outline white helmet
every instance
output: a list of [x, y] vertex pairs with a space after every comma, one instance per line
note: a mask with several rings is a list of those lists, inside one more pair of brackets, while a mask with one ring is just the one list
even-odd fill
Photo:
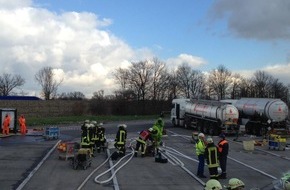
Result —
[[245, 187], [245, 184], [240, 180], [236, 178], [231, 178], [229, 181], [227, 188], [230, 189], [234, 189], [238, 187]]
[[202, 133], [200, 133], [199, 132], [198, 137], [204, 137], [206, 136]]
[[209, 143], [213, 143], [213, 139], [210, 137], [208, 138], [207, 139], [208, 144]]
[[127, 127], [127, 125], [125, 124], [120, 124], [119, 123], [118, 128], [122, 127], [126, 129]]
[[211, 179], [206, 182], [204, 190], [222, 190], [222, 187], [219, 181], [214, 179]]
[[285, 174], [281, 179], [281, 182], [284, 190], [290, 190], [290, 173]]
[[290, 182], [289, 181], [285, 181], [283, 185], [284, 190], [290, 190]]
[[97, 121], [93, 120], [92, 122], [91, 120], [91, 124], [92, 124], [96, 125], [97, 123]]

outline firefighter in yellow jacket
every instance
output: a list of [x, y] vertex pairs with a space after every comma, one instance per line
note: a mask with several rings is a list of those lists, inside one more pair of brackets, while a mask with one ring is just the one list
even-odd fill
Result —
[[201, 178], [206, 178], [206, 176], [204, 174], [204, 170], [205, 160], [204, 155], [206, 146], [205, 135], [203, 133], [199, 133], [198, 135], [198, 139], [196, 143], [196, 154], [198, 157], [199, 163], [198, 165], [197, 176]]

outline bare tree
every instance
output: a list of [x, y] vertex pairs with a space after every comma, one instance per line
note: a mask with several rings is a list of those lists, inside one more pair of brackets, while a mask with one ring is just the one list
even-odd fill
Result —
[[59, 82], [55, 79], [55, 75], [52, 67], [44, 67], [37, 72], [35, 76], [35, 80], [41, 85], [42, 89], [41, 94], [45, 99], [46, 100], [48, 100], [56, 96], [57, 90], [60, 84], [61, 84], [63, 80], [62, 78]]
[[116, 81], [120, 84], [121, 90], [121, 91], [123, 90], [127, 90], [129, 87], [128, 81], [129, 82], [128, 78], [129, 74], [129, 70], [127, 69], [118, 68], [118, 70], [117, 68], [113, 74], [115, 81]]
[[237, 73], [233, 75], [231, 81], [231, 98], [233, 99], [240, 98], [241, 96], [241, 87], [244, 80], [244, 78], [239, 74]]
[[238, 96], [243, 97], [251, 97], [251, 94], [255, 93], [253, 91], [254, 88], [253, 87], [252, 81], [250, 79], [242, 78], [240, 86], [240, 95]]
[[185, 63], [178, 67], [178, 68], [176, 72], [176, 80], [178, 81], [178, 85], [181, 92], [185, 97], [190, 98], [190, 89], [191, 73], [191, 69], [188, 64], [185, 64]]
[[169, 85], [168, 81], [169, 77], [167, 71], [165, 63], [164, 63], [157, 59], [159, 58], [153, 58], [152, 63], [152, 75], [150, 78], [151, 81], [149, 85], [150, 91], [149, 89], [149, 94], [150, 98], [148, 99], [157, 100], [162, 100], [166, 99], [166, 92], [168, 89]]
[[150, 80], [151, 75], [152, 77], [153, 70], [153, 66], [147, 61], [141, 61], [139, 62], [135, 62], [130, 63], [132, 64], [129, 69], [129, 74], [128, 78], [130, 86], [130, 87], [137, 95], [137, 100], [145, 100], [147, 93]]
[[286, 85], [285, 85], [281, 82], [279, 82], [279, 79], [273, 79], [271, 85], [269, 93], [269, 97], [272, 98], [279, 98], [285, 101], [287, 101], [287, 96], [288, 90]]
[[178, 83], [176, 77], [177, 79], [177, 75], [175, 71], [171, 71], [169, 74], [168, 79], [168, 86], [169, 84], [168, 95], [169, 99], [172, 99], [177, 98], [177, 97], [179, 93]]
[[213, 90], [214, 94], [218, 100], [226, 98], [226, 97], [229, 93], [229, 89], [231, 82], [232, 77], [231, 79], [232, 74], [231, 73], [225, 66], [221, 65], [217, 67], [219, 68], [213, 70], [210, 74], [208, 79], [208, 83], [207, 83], [210, 90]]
[[204, 96], [205, 87], [204, 84], [205, 81], [204, 76], [201, 72], [197, 70], [193, 70], [188, 64], [184, 63], [182, 65], [178, 67], [177, 71], [175, 73], [175, 80], [177, 83], [178, 89], [178, 93], [176, 94], [179, 94], [188, 98], [199, 98]]
[[3, 76], [0, 76], [0, 95], [3, 96], [9, 96], [11, 94], [12, 90], [23, 85], [24, 85], [25, 81], [20, 75], [16, 75], [12, 76], [11, 74], [4, 73]]
[[76, 92], [63, 93], [58, 96], [58, 99], [65, 100], [81, 100], [85, 99], [85, 95], [81, 92], [75, 91]]
[[269, 93], [272, 81], [273, 81], [273, 77], [264, 71], [259, 71], [259, 70], [255, 72], [253, 78], [252, 77], [252, 82], [254, 86], [255, 90], [255, 97], [264, 98], [269, 96]]
[[93, 93], [93, 95], [92, 99], [99, 100], [103, 100], [104, 98], [104, 90], [100, 90], [98, 91]]

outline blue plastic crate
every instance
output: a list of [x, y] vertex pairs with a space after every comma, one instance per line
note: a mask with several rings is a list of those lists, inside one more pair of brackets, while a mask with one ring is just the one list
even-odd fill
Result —
[[268, 145], [269, 149], [278, 150], [285, 150], [286, 144], [287, 143], [274, 141], [273, 140], [269, 140], [268, 143]]
[[47, 127], [45, 128], [44, 137], [47, 139], [58, 139], [60, 134], [60, 132], [59, 127]]

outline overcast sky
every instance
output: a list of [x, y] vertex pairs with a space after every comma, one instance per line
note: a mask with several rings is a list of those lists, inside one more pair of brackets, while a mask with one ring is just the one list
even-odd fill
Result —
[[277, 78], [286, 85], [290, 83], [290, 0], [245, 0], [241, 1], [225, 0], [210, 0], [206, 1], [192, 0], [122, 0], [4, 0], [0, 0], [0, 60], [1, 68], [0, 73], [19, 74], [26, 80], [25, 84], [21, 87], [23, 91], [31, 95], [39, 96], [41, 89], [34, 79], [34, 75], [43, 67], [51, 66], [55, 69], [56, 77], [65, 79], [59, 88], [57, 93], [79, 91], [85, 94], [89, 99], [95, 91], [104, 90], [106, 94], [111, 94], [115, 88], [111, 73], [117, 68], [128, 66], [131, 61], [141, 61], [155, 57], [167, 63], [167, 67], [174, 68], [186, 61], [194, 69], [207, 72], [223, 65], [234, 73], [239, 73], [251, 78], [253, 72], [260, 70], [265, 71]]

